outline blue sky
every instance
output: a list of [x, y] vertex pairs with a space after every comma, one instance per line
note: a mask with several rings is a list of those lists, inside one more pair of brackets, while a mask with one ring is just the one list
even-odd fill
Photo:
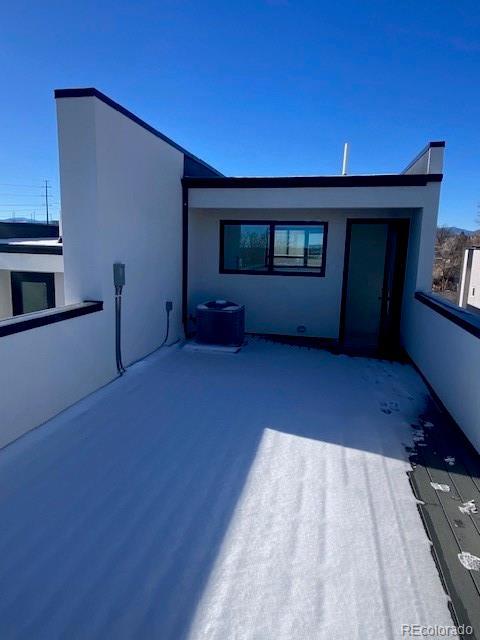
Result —
[[0, 110], [0, 216], [11, 213], [6, 205], [30, 203], [41, 199], [41, 183], [46, 177], [51, 183], [54, 208], [59, 200], [56, 127], [53, 88], [95, 86], [228, 175], [332, 174], [340, 171], [343, 142], [351, 142], [350, 173], [399, 172], [428, 140], [447, 140], [445, 176], [442, 191], [440, 222], [473, 229], [480, 196], [480, 5], [477, 0], [411, 0], [374, 2], [346, 0], [340, 3], [284, 0], [122, 2], [100, 1], [19, 2], [4, 4], [0, 26], [0, 57], [2, 80]]

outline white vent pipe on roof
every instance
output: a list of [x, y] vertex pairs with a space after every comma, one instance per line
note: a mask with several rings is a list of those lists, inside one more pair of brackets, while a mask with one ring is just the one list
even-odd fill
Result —
[[342, 175], [347, 175], [348, 162], [349, 156], [349, 143], [345, 143], [344, 146], [343, 156], [342, 169]]

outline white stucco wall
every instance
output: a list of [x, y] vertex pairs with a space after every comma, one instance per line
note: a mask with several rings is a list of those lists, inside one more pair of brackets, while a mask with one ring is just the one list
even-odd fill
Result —
[[480, 339], [471, 334], [419, 301], [414, 300], [409, 318], [408, 331], [403, 335], [407, 352], [431, 385], [447, 409], [479, 452], [480, 451]]
[[0, 368], [0, 387], [2, 391], [0, 429], [0, 448], [7, 444], [116, 377], [115, 362], [110, 356], [108, 345], [109, 331], [104, 312], [98, 312], [6, 336], [0, 337], [0, 362], [9, 364]]
[[64, 272], [58, 272], [54, 274], [55, 292], [55, 301], [57, 308], [65, 305], [64, 281]]
[[123, 348], [125, 365], [156, 349], [163, 341], [166, 323], [165, 301], [173, 300], [170, 337], [173, 341], [181, 335], [181, 236], [182, 214], [181, 179], [183, 172], [183, 154], [136, 123], [95, 97], [57, 99], [65, 274], [65, 299], [67, 304], [86, 299], [102, 300], [111, 330], [107, 338], [114, 359], [114, 292], [112, 270], [114, 261], [124, 262], [126, 266], [126, 283], [123, 301]]
[[0, 269], [4, 269], [12, 271], [23, 271], [46, 272], [54, 273], [59, 272], [63, 272], [63, 256], [50, 254], [8, 253], [0, 252]]
[[0, 361], [9, 364], [0, 369], [0, 388], [2, 392], [2, 418], [0, 426], [0, 447], [6, 444], [114, 378], [116, 374], [113, 263], [118, 261], [126, 263], [126, 283], [123, 302], [123, 359], [125, 365], [148, 354], [163, 342], [166, 324], [165, 301], [173, 301], [170, 342], [182, 335], [181, 316], [182, 177], [184, 157], [182, 153], [97, 98], [61, 98], [57, 102], [64, 256], [4, 254], [7, 269], [55, 272], [56, 305], [81, 303], [85, 300], [100, 300], [104, 302], [104, 311], [5, 336], [0, 338]]
[[371, 187], [332, 187], [284, 188], [189, 188], [189, 204], [191, 208], [246, 209], [310, 209], [314, 208], [331, 209], [350, 209], [354, 208], [377, 209], [429, 207], [438, 197], [440, 182], [430, 182], [423, 186]]
[[[226, 298], [246, 305], [246, 331], [260, 333], [297, 334], [297, 325], [305, 325], [308, 335], [337, 338], [339, 322], [345, 234], [345, 216], [315, 211], [246, 211], [208, 211], [190, 212], [189, 229], [189, 313], [195, 315], [195, 305], [211, 298]], [[219, 220], [224, 219], [256, 219], [260, 218], [275, 220], [315, 220], [328, 222], [328, 235], [325, 277], [313, 277], [235, 274], [219, 274]]]
[[[307, 189], [191, 189], [189, 219], [189, 314], [194, 315], [196, 304], [211, 298], [227, 298], [246, 305], [246, 331], [295, 335], [300, 324], [307, 328], [306, 335], [337, 339], [339, 334], [340, 310], [343, 275], [346, 227], [347, 218], [404, 217], [411, 218], [411, 233], [405, 282], [404, 308], [411, 303], [415, 289], [431, 284], [434, 245], [432, 231], [435, 227], [438, 201], [438, 184], [420, 188], [392, 188], [390, 193], [383, 188]], [[219, 223], [221, 219], [244, 220], [255, 219], [301, 221], [315, 220], [328, 222], [328, 235], [325, 277], [314, 277], [231, 274], [219, 274]], [[352, 208], [358, 196], [362, 203], [377, 204], [374, 208]], [[260, 201], [265, 207], [236, 208], [237, 199], [245, 206]], [[329, 205], [343, 203], [343, 208], [312, 207], [313, 203]], [[197, 206], [203, 204], [224, 206], [208, 208]], [[402, 208], [397, 206], [404, 203], [412, 208]], [[297, 205], [290, 209], [286, 203]], [[234, 192], [229, 199], [228, 191]], [[276, 206], [266, 207], [271, 202]]]

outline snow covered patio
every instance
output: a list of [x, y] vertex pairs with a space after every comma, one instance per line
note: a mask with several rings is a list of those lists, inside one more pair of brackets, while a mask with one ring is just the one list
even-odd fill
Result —
[[131, 367], [126, 375], [0, 451], [0, 554], [0, 638], [55, 640], [61, 638], [95, 639], [216, 640], [301, 640], [402, 638], [402, 624], [453, 625], [449, 609], [406, 472], [411, 468], [404, 448], [413, 444], [411, 424], [424, 409], [426, 389], [415, 371], [407, 365], [335, 355], [322, 351], [252, 340], [238, 355], [198, 353], [175, 347], [164, 349]]

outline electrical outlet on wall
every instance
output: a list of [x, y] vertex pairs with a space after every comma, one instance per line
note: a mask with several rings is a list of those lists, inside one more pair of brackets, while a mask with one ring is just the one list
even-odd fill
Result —
[[172, 311], [173, 307], [173, 302], [171, 301], [166, 301], [165, 308], [166, 306], [166, 311], [168, 312]]

